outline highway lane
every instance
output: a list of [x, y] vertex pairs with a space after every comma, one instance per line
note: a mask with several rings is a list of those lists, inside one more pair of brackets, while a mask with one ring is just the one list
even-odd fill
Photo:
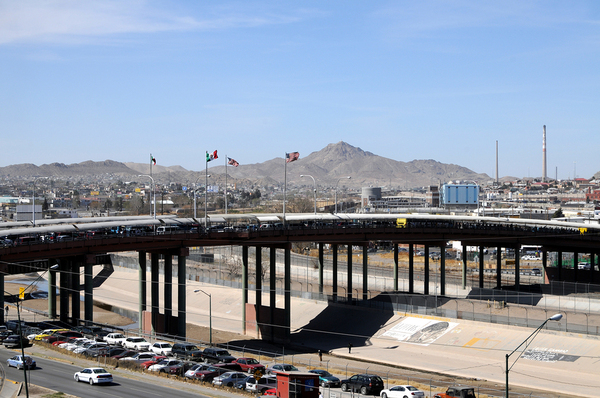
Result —
[[[190, 389], [182, 389], [183, 384], [163, 378], [159, 378], [147, 380], [136, 380], [113, 373], [114, 382], [110, 385], [97, 385], [91, 386], [87, 383], [75, 382], [73, 377], [75, 372], [91, 365], [79, 366], [48, 359], [41, 358], [31, 355], [36, 360], [38, 368], [27, 372], [29, 383], [84, 398], [102, 398], [106, 397], [127, 398], [148, 398], [173, 397], [177, 398], [202, 397], [208, 397]], [[6, 365], [6, 359], [16, 355], [18, 351], [0, 348], [0, 362], [5, 370], [7, 379], [19, 382], [23, 381], [23, 370], [17, 370]]]

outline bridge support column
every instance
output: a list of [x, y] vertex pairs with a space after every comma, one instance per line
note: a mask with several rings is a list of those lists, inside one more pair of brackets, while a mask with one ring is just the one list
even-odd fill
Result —
[[60, 285], [59, 289], [60, 293], [59, 295], [60, 305], [60, 321], [65, 323], [69, 323], [69, 313], [70, 271], [71, 266], [70, 264], [70, 260], [66, 259], [62, 259], [60, 266]]
[[[50, 319], [54, 319], [57, 317], [56, 306], [56, 271], [51, 269], [48, 273], [48, 315]], [[53, 259], [48, 262], [53, 264], [54, 260]]]
[[146, 262], [146, 251], [139, 251], [138, 254], [138, 311], [138, 325], [140, 335], [144, 330], [144, 313], [147, 308], [146, 298], [147, 294], [146, 289], [146, 271], [147, 267]]
[[172, 254], [166, 253], [164, 256], [164, 289], [163, 293], [164, 309], [164, 319], [165, 327], [164, 332], [172, 335], [172, 328], [171, 324], [172, 314], [173, 301], [172, 286], [172, 273], [173, 269], [172, 258]]
[[270, 291], [269, 315], [270, 333], [270, 337], [271, 341], [274, 341], [276, 331], [275, 326], [276, 295], [276, 247], [270, 247], [269, 261], [270, 263], [269, 279], [270, 287], [269, 291]]
[[409, 246], [408, 258], [409, 262], [408, 278], [409, 288], [409, 293], [412, 294], [414, 293], [414, 244], [410, 243]]
[[319, 294], [323, 296], [324, 288], [324, 245], [321, 241], [318, 245], [318, 274], [319, 282], [318, 280], [319, 290]]
[[185, 338], [186, 336], [186, 328], [187, 324], [186, 319], [186, 311], [187, 313], [186, 304], [186, 259], [189, 254], [189, 248], [181, 249], [177, 259], [178, 263], [177, 263], [178, 293], [178, 336]]
[[542, 253], [542, 266], [540, 272], [541, 270], [542, 282], [543, 280], [542, 284], [545, 284], [546, 280], [546, 271], [548, 256], [547, 250], [543, 250]]
[[159, 306], [160, 308], [159, 293], [159, 253], [151, 253], [151, 320], [151, 331], [154, 336], [158, 330]]
[[362, 297], [363, 300], [368, 300], [368, 244], [364, 244], [363, 247], [363, 284], [362, 288], [363, 292]]
[[0, 274], [0, 288], [2, 292], [0, 295], [0, 320], [1, 324], [5, 324], [5, 316], [6, 316], [4, 308], [5, 308], [4, 298], [5, 292], [4, 294], [5, 289], [4, 282], [4, 274]]
[[96, 256], [94, 255], [85, 255], [84, 274], [84, 320], [86, 325], [90, 325], [93, 321], [93, 266], [95, 262]]
[[353, 271], [352, 260], [352, 244], [348, 244], [347, 247], [347, 293], [346, 291], [347, 299], [348, 303], [352, 304], [353, 296], [353, 286], [352, 275]]
[[246, 305], [248, 302], [248, 288], [249, 290], [248, 281], [248, 246], [242, 246], [242, 310], [243, 334], [246, 334], [247, 330], [246, 325], [247, 318], [246, 313]]
[[425, 246], [424, 244], [424, 295], [429, 295], [430, 272], [429, 265], [429, 251], [430, 247], [427, 243]]
[[81, 299], [80, 292], [80, 269], [81, 267], [80, 258], [75, 258], [71, 263], [71, 324], [74, 325], [79, 326], [79, 322], [81, 317], [80, 308]]
[[338, 270], [337, 266], [338, 266], [337, 262], [338, 258], [338, 244], [331, 244], [332, 252], [332, 300], [334, 303], [337, 302], [338, 290]]
[[288, 243], [285, 248], [284, 263], [284, 310], [285, 316], [284, 329], [284, 338], [286, 342], [289, 342], [291, 329], [291, 243]]
[[394, 257], [393, 282], [393, 289], [396, 293], [399, 289], [399, 285], [398, 281], [399, 275], [399, 260], [398, 243], [394, 241], [393, 245]]
[[577, 252], [573, 252], [573, 276], [574, 282], [579, 282], [578, 273], [579, 275], [579, 269], [578, 265], [579, 259], [579, 253]]
[[445, 294], [445, 268], [446, 252], [445, 248], [446, 246], [446, 242], [445, 242], [441, 245], [440, 250], [440, 295], [444, 296]]
[[518, 247], [515, 247], [515, 280], [514, 278], [515, 284], [515, 290], [518, 292], [520, 289], [520, 246], [516, 246]]
[[484, 254], [485, 250], [484, 246], [479, 246], [479, 288], [483, 289], [484, 287]]
[[503, 247], [499, 246], [496, 249], [496, 287], [501, 290], [502, 284], [502, 248]]
[[563, 259], [563, 253], [562, 251], [558, 251], [557, 254], [557, 273], [558, 281], [562, 282], [563, 281], [562, 277]]
[[255, 281], [256, 279], [255, 300], [255, 309], [256, 331], [257, 335], [260, 339], [260, 316], [262, 304], [262, 278], [263, 274], [262, 269], [262, 247], [258, 245], [255, 249], [255, 262], [256, 274]]
[[467, 246], [463, 244], [462, 247], [462, 273], [461, 271], [462, 289], [466, 289], [467, 266], [467, 258], [468, 260], [467, 253]]

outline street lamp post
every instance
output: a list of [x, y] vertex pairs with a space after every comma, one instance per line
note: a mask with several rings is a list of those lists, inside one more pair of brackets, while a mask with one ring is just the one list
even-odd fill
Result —
[[[506, 377], [505, 394], [505, 398], [509, 398], [509, 370], [510, 372], [509, 363], [509, 357], [517, 351], [524, 344], [529, 341], [528, 345], [531, 343], [539, 331], [545, 326], [548, 321], [559, 321], [563, 315], [559, 313], [554, 315], [546, 320], [532, 333], [517, 347], [509, 354], [506, 354]], [[513, 363], [513, 367], [522, 354], [522, 351]]]
[[348, 177], [342, 177], [338, 178], [338, 179], [335, 186], [335, 207], [334, 214], [337, 213], [337, 190], [338, 184], [341, 179], [351, 179], [351, 176], [346, 176]]
[[26, 397], [29, 398], [29, 393], [27, 375], [27, 366], [25, 366], [25, 359], [24, 346], [22, 340], [23, 335], [22, 328], [22, 324], [20, 312], [20, 306], [19, 304], [20, 300], [19, 296], [24, 294], [26, 291], [28, 289], [34, 285], [42, 278], [44, 274], [50, 270], [55, 270], [58, 268], [58, 264], [55, 264], [41, 274], [30, 284], [21, 291], [19, 295], [17, 295], [4, 291], [15, 298], [15, 304], [17, 308], [18, 330], [20, 341], [21, 354], [21, 358], [23, 362], [24, 383], [25, 385]]
[[153, 203], [153, 209], [154, 219], [156, 219], [156, 209], [155, 190], [155, 186], [154, 179], [152, 176], [148, 175], [138, 175], [138, 177], [147, 177], [151, 179], [152, 183], [152, 187], [153, 199], [152, 197]]
[[193, 291], [196, 293], [200, 292], [208, 296], [209, 300], [209, 345], [212, 346], [212, 295], [200, 289], [198, 289]]
[[300, 177], [309, 177], [313, 180], [314, 200], [314, 213], [316, 216], [317, 212], [317, 193], [316, 182], [315, 178], [311, 175], [300, 175]]

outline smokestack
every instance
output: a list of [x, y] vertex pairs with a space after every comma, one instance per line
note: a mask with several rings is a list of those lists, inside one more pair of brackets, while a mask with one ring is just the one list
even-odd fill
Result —
[[544, 124], [543, 129], [543, 163], [542, 178], [542, 182], [545, 182], [547, 178], [547, 165], [546, 160], [547, 162], [546, 155], [546, 127]]
[[498, 142], [496, 139], [496, 165], [495, 176], [496, 184], [497, 186], [499, 185], [499, 181], [498, 164]]

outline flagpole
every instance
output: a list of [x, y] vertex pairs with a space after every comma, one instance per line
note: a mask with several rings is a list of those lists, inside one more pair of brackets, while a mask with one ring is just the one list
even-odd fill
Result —
[[225, 159], [226, 178], [225, 185], [225, 214], [228, 214], [227, 199], [227, 192], [228, 184], [227, 186], [228, 170], [228, 158], [226, 154]]
[[208, 160], [208, 153], [207, 151], [207, 156], [205, 162], [205, 228], [207, 231], [208, 227], [207, 208], [207, 184], [208, 174], [207, 170]]
[[[153, 186], [154, 184], [152, 166], [153, 160], [152, 162], [153, 157], [151, 153], [150, 155], [150, 175], [152, 183], [151, 185], [153, 189], [154, 188]], [[150, 216], [152, 216], [152, 208], [149, 203], [149, 208]], [[156, 214], [154, 209], [154, 219], [156, 215]], [[154, 189], [152, 191], [154, 194]], [[151, 198], [149, 195], [149, 199]]]

